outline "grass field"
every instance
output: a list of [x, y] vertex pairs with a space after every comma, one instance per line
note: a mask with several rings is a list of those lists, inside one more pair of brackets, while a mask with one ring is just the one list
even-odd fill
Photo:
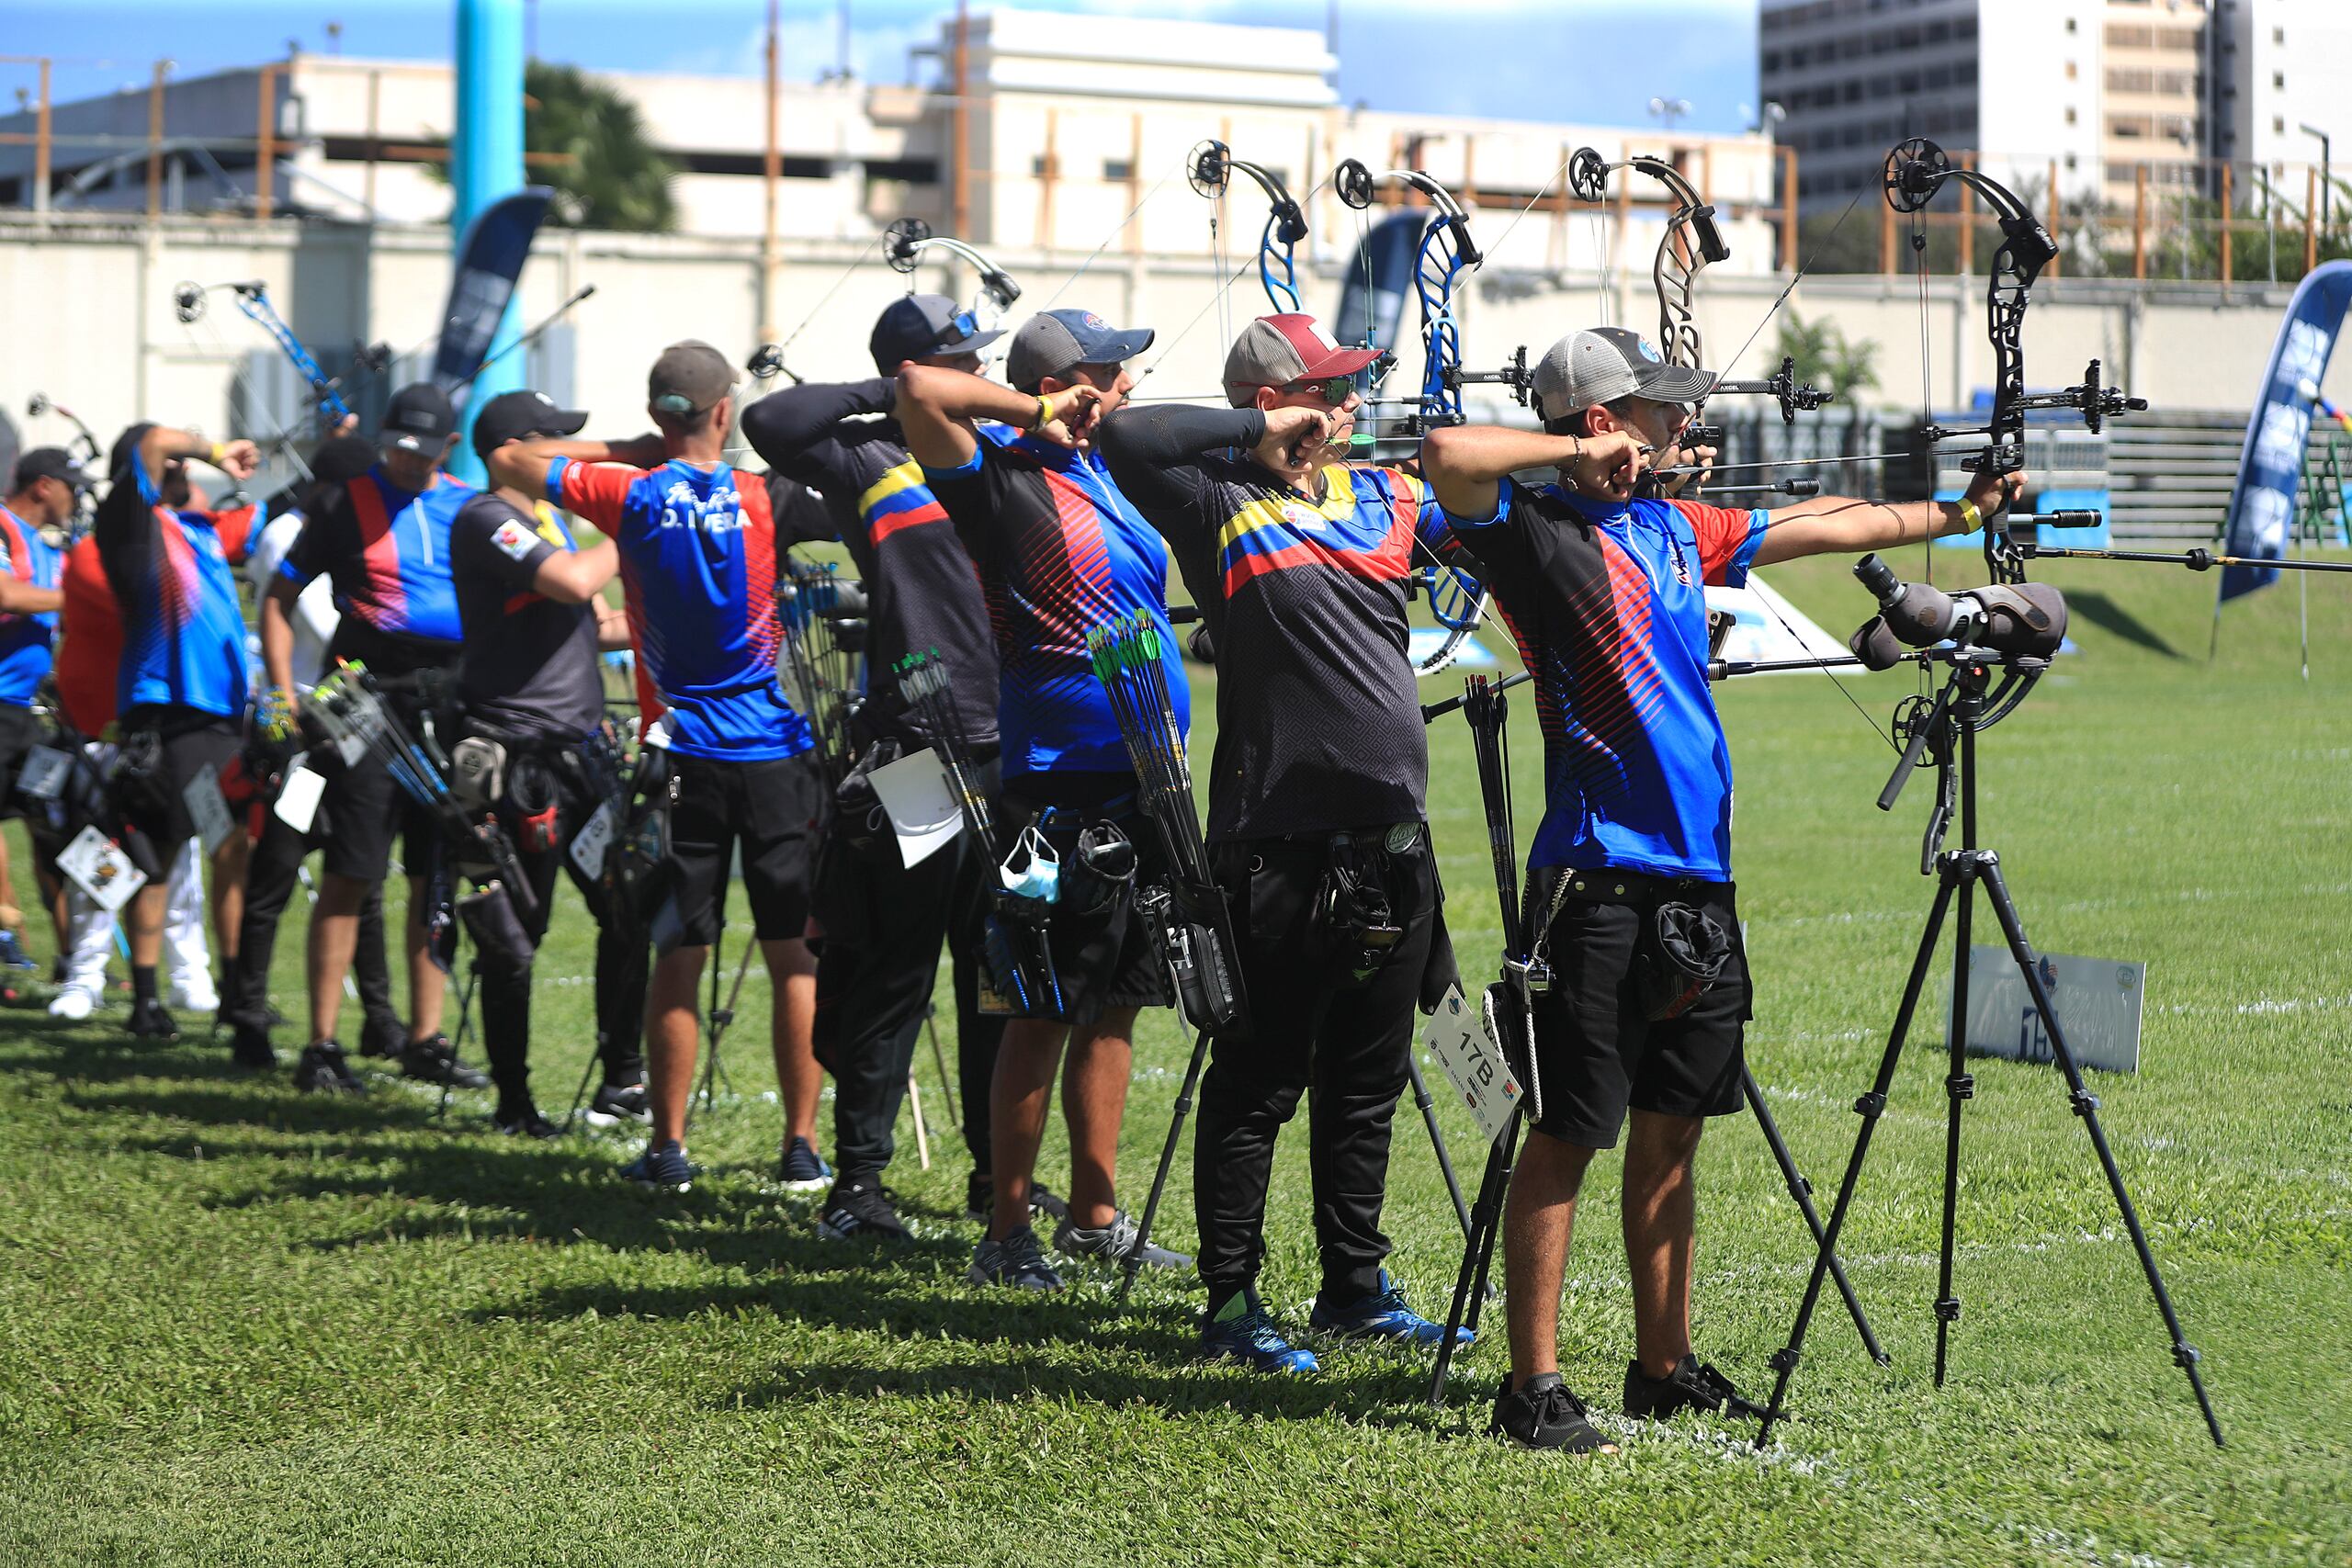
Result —
[[[922, 1055], [937, 1161], [919, 1172], [906, 1126], [893, 1178], [920, 1239], [883, 1257], [816, 1239], [812, 1200], [775, 1189], [765, 982], [755, 976], [726, 1062], [738, 1094], [695, 1129], [707, 1178], [682, 1201], [650, 1201], [612, 1179], [634, 1144], [589, 1136], [528, 1148], [492, 1137], [478, 1096], [436, 1122], [433, 1099], [384, 1080], [364, 1103], [323, 1102], [231, 1075], [221, 1044], [132, 1051], [108, 1021], [58, 1028], [35, 1007], [0, 1016], [0, 1552], [6, 1562], [1797, 1562], [2343, 1563], [2352, 1557], [2352, 982], [2342, 956], [2352, 915], [2352, 600], [2332, 581], [2312, 583], [2313, 675], [2297, 678], [2292, 583], [2232, 608], [2218, 662], [2205, 660], [2212, 580], [2153, 567], [2050, 569], [2075, 596], [2077, 656], [1984, 744], [1986, 822], [2039, 946], [2149, 963], [2143, 1071], [2097, 1082], [2109, 1129], [2210, 1381], [2232, 1446], [2211, 1448], [2056, 1073], [1988, 1061], [1967, 1112], [1958, 1331], [1951, 1385], [1929, 1384], [1944, 1069], [1928, 1028], [1905, 1059], [1849, 1233], [1849, 1268], [1895, 1364], [1871, 1366], [1834, 1302], [1821, 1314], [1774, 1450], [1750, 1454], [1743, 1427], [1623, 1428], [1621, 1455], [1576, 1462], [1480, 1440], [1501, 1347], [1477, 1347], [1442, 1412], [1422, 1405], [1419, 1365], [1339, 1349], [1317, 1378], [1277, 1385], [1187, 1362], [1194, 1302], [1182, 1281], [1148, 1280], [1124, 1314], [1099, 1276], [1050, 1301], [1011, 1300], [964, 1286], [963, 1156]], [[1833, 1189], [1931, 892], [1916, 867], [1929, 779], [1884, 816], [1871, 807], [1890, 757], [1826, 679], [1739, 682], [1722, 694], [1741, 783], [1736, 846], [1759, 993], [1749, 1055], [1807, 1174]], [[1699, 1345], [1754, 1393], [1788, 1331], [1811, 1248], [1750, 1122], [1720, 1123], [1702, 1156]], [[1611, 1162], [1597, 1167], [1564, 1310], [1568, 1381], [1608, 1409], [1632, 1345]], [[1482, 972], [1498, 942], [1475, 783], [1458, 720], [1434, 732], [1432, 812], [1464, 967]], [[1399, 1119], [1388, 1214], [1397, 1271], [1424, 1309], [1442, 1310], [1459, 1237], [1410, 1106]], [[542, 954], [537, 1056], [541, 1102], [560, 1112], [590, 1050], [590, 927], [573, 904]], [[1143, 1029], [1123, 1171], [1138, 1206], [1171, 1104], [1184, 1044], [1164, 1014]], [[1302, 1327], [1312, 1282], [1303, 1136], [1291, 1136], [1276, 1180], [1268, 1293]], [[1772, 575], [1822, 624], [1842, 631], [1867, 605], [1836, 562]], [[1848, 682], [1882, 721], [1911, 676]], [[297, 1013], [300, 940], [281, 943], [277, 999]], [[1535, 778], [1532, 711], [1513, 721], [1521, 779]], [[1447, 1108], [1456, 1161], [1477, 1167], [1467, 1117]], [[1189, 1244], [1189, 1201], [1180, 1185], [1166, 1237]], [[1057, 1126], [1044, 1173], [1066, 1173]]]

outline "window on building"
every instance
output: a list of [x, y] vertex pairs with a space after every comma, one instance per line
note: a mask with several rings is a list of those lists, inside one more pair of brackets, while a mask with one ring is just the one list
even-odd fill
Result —
[[2273, 75], [2273, 89], [2284, 90], [2285, 83], [2283, 72], [2276, 72]]
[[2067, 17], [2064, 22], [2064, 31], [2072, 36], [2077, 32], [2077, 19], [2073, 17]]
[[2072, 106], [2067, 106], [2064, 110], [2064, 123], [2071, 126], [2077, 123], [2077, 109]]
[[1133, 178], [1134, 166], [1131, 160], [1106, 158], [1102, 164], [1102, 178], [1107, 182], [1126, 182]]
[[2274, 117], [2273, 123], [2273, 130], [2274, 135], [2284, 135], [2284, 122], [2282, 117]]

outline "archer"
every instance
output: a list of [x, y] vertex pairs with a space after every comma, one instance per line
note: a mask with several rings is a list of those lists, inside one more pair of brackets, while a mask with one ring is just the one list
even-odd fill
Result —
[[[1741, 586], [1752, 568], [1820, 553], [1863, 551], [1974, 531], [2017, 500], [2023, 474], [1977, 472], [1962, 501], [1896, 503], [1823, 496], [1769, 513], [1635, 495], [1652, 455], [1673, 446], [1716, 376], [1666, 360], [1634, 333], [1600, 328], [1557, 341], [1532, 373], [1542, 432], [1458, 425], [1429, 434], [1422, 463], [1454, 534], [1505, 610], [1535, 686], [1545, 735], [1545, 811], [1527, 862], [1529, 924], [1558, 978], [1533, 1000], [1533, 1066], [1548, 1090], [1509, 1192], [1504, 1220], [1511, 1371], [1498, 1393], [1490, 1431], [1531, 1448], [1590, 1451], [1605, 1442], [1556, 1369], [1558, 1305], [1577, 1195], [1587, 1167], [1631, 1122], [1623, 1180], [1624, 1233], [1634, 1300], [1637, 1352], [1625, 1379], [1624, 1407], [1631, 1416], [1666, 1418], [1690, 1409], [1762, 1414], [1691, 1349], [1689, 1314], [1694, 1233], [1693, 1159], [1706, 1120], [1741, 1110], [1744, 1025], [1752, 1003], [1730, 872], [1731, 773], [1726, 738], [1708, 691], [1705, 585]], [[1516, 469], [1558, 468], [1563, 484], [1526, 487], [1509, 478]], [[1681, 932], [1682, 963], [1662, 950], [1660, 919]], [[1712, 983], [1683, 983], [1713, 964]]]

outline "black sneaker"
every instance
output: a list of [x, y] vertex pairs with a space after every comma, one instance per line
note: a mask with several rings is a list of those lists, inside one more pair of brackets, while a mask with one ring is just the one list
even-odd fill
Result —
[[1046, 1260], [1034, 1230], [1025, 1225], [1000, 1241], [983, 1239], [978, 1247], [966, 1278], [974, 1285], [1001, 1285], [1032, 1292], [1052, 1292], [1063, 1289], [1063, 1280]]
[[407, 1026], [396, 1014], [377, 1014], [368, 1017], [363, 1026], [360, 1049], [363, 1055], [370, 1058], [393, 1059], [403, 1056], [409, 1048]]
[[650, 1126], [652, 1119], [643, 1083], [607, 1085], [601, 1086], [582, 1116], [589, 1124], [599, 1128], [617, 1125], [626, 1122]]
[[485, 1073], [459, 1063], [447, 1034], [436, 1034], [429, 1039], [408, 1045], [401, 1056], [402, 1075], [415, 1080], [455, 1088], [476, 1089], [486, 1087], [491, 1081]]
[[277, 1064], [277, 1057], [266, 1032], [243, 1023], [233, 1026], [231, 1045], [232, 1064], [243, 1070], [263, 1071], [274, 1069]]
[[1624, 1387], [1624, 1411], [1630, 1417], [1648, 1419], [1668, 1419], [1690, 1410], [1762, 1420], [1766, 1409], [1740, 1394], [1727, 1378], [1710, 1364], [1699, 1362], [1693, 1355], [1686, 1354], [1666, 1379], [1653, 1380], [1644, 1374], [1638, 1362], [1629, 1363]]
[[687, 1160], [683, 1145], [672, 1143], [657, 1145], [651, 1145], [636, 1159], [622, 1167], [619, 1173], [624, 1179], [652, 1191], [683, 1193], [690, 1190], [699, 1170]]
[[542, 1141], [554, 1139], [562, 1135], [562, 1128], [543, 1117], [533, 1105], [526, 1104], [517, 1111], [499, 1110], [492, 1117], [492, 1128], [503, 1135], [525, 1137]]
[[844, 1179], [836, 1182], [823, 1205], [817, 1229], [821, 1237], [831, 1240], [860, 1239], [888, 1242], [906, 1241], [909, 1235], [888, 1196], [877, 1183], [863, 1179]]
[[303, 1092], [365, 1093], [366, 1085], [350, 1067], [342, 1047], [335, 1041], [317, 1042], [302, 1050], [293, 1070], [293, 1081], [297, 1089]]
[[[984, 1226], [991, 1221], [993, 1210], [993, 1193], [992, 1176], [975, 1170], [967, 1176], [966, 1220]], [[1033, 1214], [1043, 1214], [1057, 1221], [1068, 1221], [1069, 1212], [1067, 1201], [1041, 1184], [1033, 1181], [1030, 1190], [1030, 1208]]]
[[176, 1041], [180, 1037], [176, 1024], [159, 1000], [152, 998], [135, 1002], [125, 1024], [126, 1031], [132, 1038], [166, 1043]]
[[1585, 1405], [1563, 1382], [1558, 1373], [1537, 1374], [1514, 1392], [1507, 1374], [1498, 1391], [1494, 1413], [1487, 1434], [1502, 1437], [1530, 1450], [1564, 1450], [1572, 1453], [1615, 1452], [1616, 1447], [1590, 1424]]

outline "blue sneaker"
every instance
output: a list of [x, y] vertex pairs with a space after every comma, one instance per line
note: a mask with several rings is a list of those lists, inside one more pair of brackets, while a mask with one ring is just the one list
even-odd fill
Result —
[[1310, 1351], [1295, 1348], [1284, 1339], [1251, 1288], [1229, 1298], [1215, 1318], [1203, 1323], [1201, 1350], [1209, 1359], [1238, 1359], [1253, 1371], [1267, 1374], [1296, 1374], [1319, 1371], [1319, 1359]]
[[784, 1188], [793, 1190], [812, 1190], [831, 1186], [834, 1174], [831, 1168], [818, 1154], [807, 1139], [795, 1136], [790, 1141], [780, 1158], [779, 1179]]
[[0, 929], [0, 969], [28, 971], [36, 970], [39, 966], [37, 963], [24, 948], [18, 933], [12, 930]]
[[[1413, 1313], [1384, 1268], [1378, 1275], [1379, 1291], [1347, 1305], [1334, 1308], [1319, 1296], [1310, 1316], [1310, 1328], [1341, 1337], [1378, 1340], [1412, 1348], [1433, 1348], [1444, 1340], [1444, 1326]], [[1470, 1329], [1457, 1328], [1454, 1342], [1457, 1348], [1470, 1345], [1476, 1337]]]
[[698, 1168], [687, 1161], [682, 1144], [650, 1145], [639, 1158], [623, 1167], [620, 1173], [623, 1179], [651, 1190], [682, 1193], [690, 1190], [694, 1179], [699, 1173]]

